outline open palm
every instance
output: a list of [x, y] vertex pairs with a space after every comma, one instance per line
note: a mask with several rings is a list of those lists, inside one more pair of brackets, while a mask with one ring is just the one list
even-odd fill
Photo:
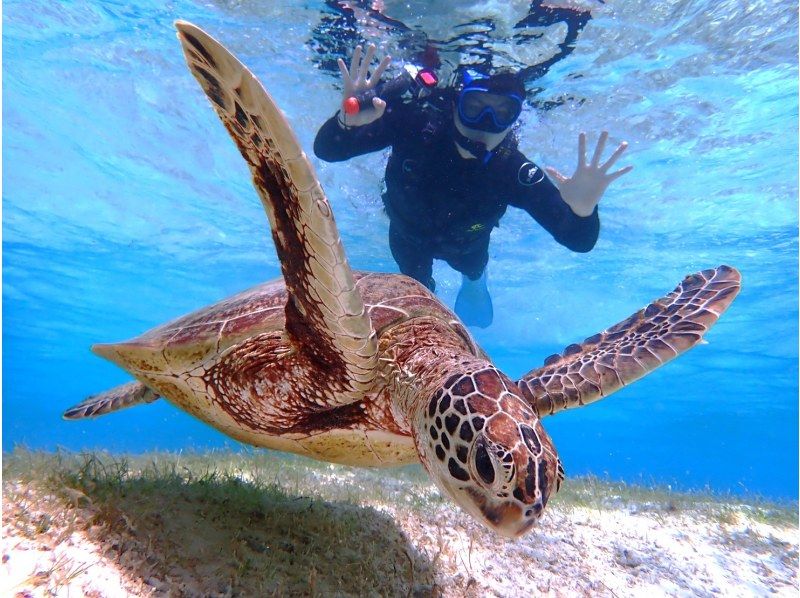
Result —
[[564, 200], [576, 215], [584, 217], [591, 215], [609, 184], [618, 178], [632, 170], [634, 166], [628, 166], [611, 173], [608, 172], [628, 147], [627, 142], [622, 142], [607, 161], [602, 164], [600, 162], [608, 137], [608, 131], [602, 131], [590, 163], [586, 163], [586, 133], [579, 134], [578, 164], [575, 172], [572, 177], [565, 176], [555, 168], [549, 167], [545, 169], [557, 186]]
[[[372, 89], [377, 86], [385, 70], [391, 62], [391, 57], [387, 55], [380, 62], [378, 66], [370, 77], [368, 70], [376, 51], [375, 44], [370, 44], [364, 54], [360, 45], [355, 48], [349, 71], [341, 58], [337, 61], [343, 80], [343, 96], [344, 100], [366, 90]], [[359, 126], [367, 124], [376, 120], [382, 116], [386, 106], [385, 102], [376, 96], [372, 101], [373, 107], [354, 114], [347, 115], [343, 113], [344, 123], [348, 126]]]

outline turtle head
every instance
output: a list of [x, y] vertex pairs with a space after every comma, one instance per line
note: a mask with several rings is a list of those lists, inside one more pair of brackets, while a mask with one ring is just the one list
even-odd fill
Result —
[[487, 365], [479, 369], [452, 375], [441, 389], [437, 390], [420, 416], [417, 440], [423, 461], [437, 484], [463, 508], [481, 522], [501, 535], [512, 538], [518, 537], [527, 532], [541, 515], [550, 495], [558, 489], [563, 478], [563, 469], [550, 439], [542, 427], [536, 414], [518, 392], [516, 385], [494, 367]]

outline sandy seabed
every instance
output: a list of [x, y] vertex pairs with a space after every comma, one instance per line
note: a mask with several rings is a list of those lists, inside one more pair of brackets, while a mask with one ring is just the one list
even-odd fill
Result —
[[133, 457], [17, 452], [3, 456], [2, 578], [0, 592], [2, 597], [59, 596], [67, 597], [166, 596], [186, 597], [261, 596], [621, 596], [799, 596], [797, 507], [701, 495], [681, 495], [667, 490], [623, 485], [591, 479], [567, 480], [567, 486], [552, 500], [538, 526], [521, 540], [509, 541], [492, 534], [440, 495], [421, 469], [363, 470], [279, 456], [270, 452]]

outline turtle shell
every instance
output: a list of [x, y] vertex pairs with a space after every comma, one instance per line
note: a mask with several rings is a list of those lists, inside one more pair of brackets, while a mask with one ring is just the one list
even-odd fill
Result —
[[[283, 336], [286, 352], [292, 351], [289, 339], [284, 335], [286, 321], [285, 310], [288, 294], [282, 278], [257, 286], [154, 328], [131, 340], [112, 344], [96, 344], [92, 348], [95, 353], [113, 361], [132, 373], [149, 373], [176, 376], [189, 372], [232, 347], [256, 336], [271, 333]], [[459, 319], [425, 287], [416, 281], [404, 275], [355, 272], [356, 285], [361, 294], [373, 328], [379, 337], [385, 331], [398, 323], [414, 317], [433, 316], [448, 322], [477, 352], [478, 348]]]
[[[343, 463], [378, 466], [415, 462], [418, 457], [407, 431], [394, 420], [391, 395], [379, 376], [374, 387], [357, 400], [334, 408], [315, 401], [305, 381], [325, 381], [329, 373], [293, 343], [285, 328], [288, 293], [282, 278], [253, 288], [148, 331], [140, 336], [121, 343], [95, 345], [92, 350], [122, 367], [177, 406], [241, 442]], [[463, 325], [426, 287], [403, 275], [354, 272], [356, 284], [378, 339], [399, 323], [418, 317], [434, 317], [456, 331], [475, 352], [480, 351]]]

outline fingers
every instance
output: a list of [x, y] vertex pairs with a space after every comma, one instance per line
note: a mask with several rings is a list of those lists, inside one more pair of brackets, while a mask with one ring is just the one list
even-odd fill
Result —
[[343, 60], [340, 57], [337, 62], [342, 78], [343, 87], [342, 91], [344, 100], [349, 97], [354, 93], [354, 86], [348, 70]]
[[369, 44], [367, 47], [366, 54], [361, 62], [358, 73], [358, 82], [365, 82], [367, 78], [369, 66], [373, 59], [375, 54], [376, 48], [375, 44]]
[[567, 180], [567, 177], [561, 173], [556, 169], [552, 167], [545, 167], [545, 170], [550, 177], [559, 183], [562, 183]]
[[584, 168], [586, 164], [585, 160], [586, 150], [586, 135], [583, 131], [579, 135], [578, 161], [578, 169]]
[[622, 142], [615, 151], [612, 156], [599, 168], [604, 172], [611, 168], [614, 164], [625, 151], [628, 146], [628, 142]]
[[609, 183], [626, 174], [632, 170], [633, 166], [632, 165], [623, 168], [613, 173], [606, 175], [606, 179], [608, 183]]
[[349, 72], [342, 58], [337, 60], [337, 62], [345, 84], [345, 87], [354, 90], [359, 90], [373, 87], [377, 84], [384, 72], [391, 62], [391, 57], [387, 55], [383, 58], [372, 76], [368, 78], [369, 71], [369, 67], [375, 55], [376, 47], [374, 44], [369, 44], [365, 53], [361, 45], [356, 46], [352, 57]]
[[592, 158], [591, 165], [592, 167], [597, 168], [599, 163], [599, 161], [605, 148], [606, 142], [608, 138], [608, 131], [603, 131], [600, 136]]
[[345, 86], [347, 86], [352, 83], [349, 72], [343, 60], [340, 58], [336, 60]]
[[377, 68], [367, 82], [367, 86], [370, 88], [374, 87], [381, 78], [384, 72], [391, 62], [391, 56], [387, 55], [381, 61]]
[[372, 103], [376, 113], [376, 120], [382, 116], [386, 108], [386, 102], [378, 97], [373, 97]]
[[350, 71], [350, 77], [353, 81], [357, 80], [357, 76], [359, 71], [360, 63], [361, 65], [362, 47], [358, 44], [355, 49], [351, 60]]

